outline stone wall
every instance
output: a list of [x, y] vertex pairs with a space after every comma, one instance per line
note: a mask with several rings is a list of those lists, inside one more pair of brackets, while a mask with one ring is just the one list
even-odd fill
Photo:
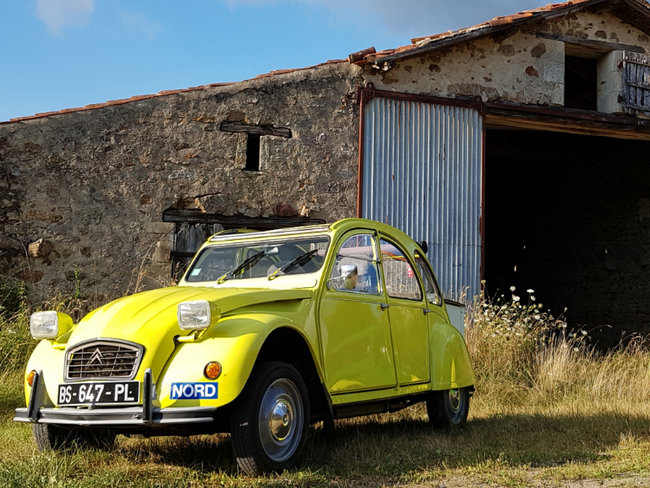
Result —
[[472, 97], [481, 97], [483, 101], [505, 101], [526, 104], [564, 106], [564, 82], [565, 42], [538, 36], [539, 33], [575, 39], [645, 46], [650, 46], [650, 40], [647, 35], [610, 14], [581, 12], [555, 19], [527, 25], [505, 37], [485, 37], [432, 51], [421, 56], [400, 60], [393, 69], [379, 73], [367, 67], [364, 75], [380, 89], [447, 97], [463, 96]]
[[[94, 109], [78, 111], [0, 125], [0, 273], [29, 282], [35, 300], [58, 293], [115, 296], [134, 289], [170, 282], [169, 246], [174, 224], [162, 223], [163, 211], [170, 208], [195, 208], [207, 213], [261, 217], [303, 215], [330, 221], [354, 215], [356, 206], [358, 107], [352, 100], [356, 89], [355, 69], [346, 63], [332, 63], [313, 68], [269, 76], [226, 86], [214, 86]], [[245, 171], [247, 134], [221, 131], [224, 120], [245, 125], [290, 129], [291, 138], [265, 135], [260, 138], [259, 171]]]

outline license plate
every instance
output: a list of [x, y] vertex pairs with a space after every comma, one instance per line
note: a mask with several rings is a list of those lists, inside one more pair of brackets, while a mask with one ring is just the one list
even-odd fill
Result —
[[64, 384], [59, 385], [58, 396], [58, 405], [92, 405], [135, 404], [139, 403], [140, 394], [140, 382], [136, 381], [131, 381], [127, 382], [103, 382]]

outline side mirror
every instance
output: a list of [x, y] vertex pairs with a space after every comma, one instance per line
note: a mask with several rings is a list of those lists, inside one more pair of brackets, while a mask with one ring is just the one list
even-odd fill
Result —
[[428, 252], [428, 244], [426, 240], [424, 240], [417, 242], [417, 243], [425, 254], [429, 253]]

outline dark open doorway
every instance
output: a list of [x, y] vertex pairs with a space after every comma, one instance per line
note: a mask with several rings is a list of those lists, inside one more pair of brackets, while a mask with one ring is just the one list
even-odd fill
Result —
[[583, 326], [589, 329], [608, 324], [597, 332], [602, 345], [610, 345], [619, 339], [624, 330], [650, 333], [650, 142], [634, 141], [548, 132], [489, 129], [486, 136], [485, 245], [484, 275], [488, 294], [510, 294], [509, 287], [514, 286], [524, 302], [528, 298], [527, 289], [532, 289], [536, 298], [558, 315], [567, 307], [565, 314], [571, 326]]

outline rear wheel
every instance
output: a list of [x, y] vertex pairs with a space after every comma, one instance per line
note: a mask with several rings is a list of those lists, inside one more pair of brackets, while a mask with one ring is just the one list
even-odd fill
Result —
[[298, 371], [288, 364], [280, 362], [266, 362], [258, 365], [254, 370], [247, 386], [234, 406], [231, 416], [231, 433], [234, 454], [240, 469], [247, 474], [256, 475], [265, 472], [282, 470], [290, 467], [297, 462], [302, 452], [309, 422], [309, 399], [305, 383]]
[[93, 430], [76, 430], [63, 428], [55, 425], [49, 424], [37, 423], [32, 425], [34, 438], [37, 446], [40, 451], [55, 450], [62, 450], [77, 447], [105, 449], [111, 449], [114, 445], [116, 434], [108, 430], [101, 429]]
[[426, 402], [428, 415], [430, 421], [435, 427], [446, 428], [465, 425], [467, 419], [469, 407], [469, 399], [470, 397], [468, 388], [457, 388], [448, 390], [432, 392]]

